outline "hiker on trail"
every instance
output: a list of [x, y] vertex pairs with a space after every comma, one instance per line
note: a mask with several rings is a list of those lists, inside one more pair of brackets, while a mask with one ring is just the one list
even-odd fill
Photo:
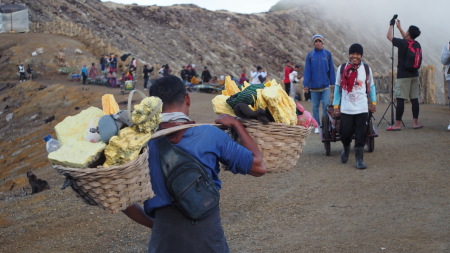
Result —
[[210, 72], [207, 66], [205, 66], [203, 71], [201, 75], [202, 83], [205, 84], [209, 83], [209, 81], [210, 81], [212, 77]]
[[[330, 85], [334, 85], [335, 81], [336, 81], [334, 69], [334, 64], [331, 52], [323, 48], [324, 39], [322, 35], [318, 34], [313, 36], [312, 41], [314, 46], [314, 50], [308, 53], [305, 62], [303, 86], [306, 93], [310, 93], [310, 98], [312, 103], [313, 117], [321, 127], [320, 114], [320, 104], [322, 101], [322, 114], [327, 113], [327, 108], [330, 103]], [[315, 133], [319, 134], [319, 128], [315, 128]]]
[[[172, 197], [168, 190], [166, 181], [161, 163], [158, 142], [161, 138], [149, 141], [149, 169], [151, 184], [156, 196], [144, 202], [144, 208], [135, 203], [123, 212], [133, 220], [142, 225], [152, 228], [148, 252], [230, 252], [221, 223], [219, 205], [213, 207], [207, 216], [201, 219], [195, 220], [186, 217], [173, 202]], [[210, 125], [196, 126], [183, 131], [176, 132], [167, 137], [171, 143], [199, 161], [213, 180], [216, 189], [220, 189], [222, 185], [219, 175], [219, 161], [227, 165], [232, 174], [247, 174], [257, 177], [266, 174], [266, 166], [262, 158], [262, 154], [257, 145], [239, 120], [231, 116], [222, 114], [214, 122], [235, 130], [241, 140], [242, 145], [235, 142], [222, 130]], [[150, 88], [150, 95], [158, 97], [163, 101], [161, 129], [169, 128], [174, 126], [193, 123], [189, 116], [189, 110], [191, 102], [190, 95], [186, 91], [186, 87], [178, 77], [171, 75], [156, 80]]]
[[98, 74], [98, 72], [95, 66], [95, 63], [92, 63], [92, 64], [89, 71], [89, 78], [93, 80], [94, 81], [95, 81]]
[[[444, 46], [441, 53], [441, 63], [445, 65], [444, 73], [445, 75], [445, 85], [447, 85], [447, 97], [449, 101], [449, 108], [450, 106], [450, 42], [445, 45]], [[447, 129], [449, 132], [450, 130], [450, 123]]]
[[260, 84], [265, 82], [267, 78], [267, 73], [261, 66], [257, 66], [255, 72], [251, 71], [250, 75], [251, 79], [252, 77], [251, 84]]
[[85, 66], [84, 64], [81, 70], [82, 79], [82, 83], [83, 85], [86, 84], [86, 80], [88, 76], [88, 72], [86, 64]]
[[109, 63], [111, 68], [116, 69], [117, 67], [117, 63], [118, 61], [116, 56], [115, 55], [111, 55], [109, 59]]
[[285, 64], [284, 73], [284, 77], [283, 81], [285, 86], [285, 90], [288, 95], [290, 94], [291, 86], [291, 81], [289, 77], [289, 76], [294, 69], [290, 60], [287, 60]]
[[144, 76], [144, 90], [147, 90], [148, 89], [148, 85], [150, 77], [150, 75], [153, 71], [154, 68], [149, 66], [149, 64], [146, 64], [145, 63], [143, 72]]
[[180, 76], [182, 80], [185, 85], [189, 85], [187, 84], [190, 83], [188, 79], [189, 77], [190, 72], [187, 68], [186, 66], [182, 66], [182, 69], [180, 73]]
[[390, 131], [400, 131], [402, 126], [402, 118], [404, 110], [404, 104], [406, 99], [410, 99], [412, 107], [413, 121], [413, 129], [419, 129], [424, 126], [418, 122], [419, 110], [419, 100], [420, 92], [419, 71], [421, 60], [421, 51], [420, 54], [420, 58], [418, 64], [414, 66], [409, 66], [408, 60], [410, 57], [408, 51], [420, 49], [420, 44], [415, 40], [421, 33], [420, 29], [412, 24], [406, 33], [403, 30], [401, 26], [400, 20], [397, 20], [397, 27], [400, 32], [403, 39], [393, 37], [393, 32], [395, 21], [395, 19], [391, 19], [389, 28], [387, 34], [387, 38], [392, 42], [393, 46], [398, 48], [398, 53], [397, 60], [398, 58], [397, 71], [397, 79], [394, 90], [394, 95], [396, 98], [397, 103], [396, 110], [396, 121], [394, 125], [390, 126], [385, 130]]
[[18, 67], [19, 75], [20, 82], [26, 81], [25, 69], [23, 65], [24, 64], [20, 64]]
[[288, 77], [290, 82], [290, 89], [289, 93], [287, 93], [291, 98], [295, 99], [296, 93], [296, 85], [299, 81], [298, 76], [299, 65], [295, 65], [293, 70], [289, 75]]
[[248, 80], [245, 73], [242, 73], [240, 79], [239, 80], [239, 84], [242, 85], [245, 83], [243, 82], [248, 82]]
[[29, 63], [27, 69], [28, 79], [32, 79], [32, 76], [33, 70], [30, 64]]
[[355, 144], [354, 149], [355, 153], [356, 165], [357, 169], [365, 169], [366, 167], [363, 160], [364, 156], [364, 147], [366, 143], [368, 122], [369, 118], [369, 109], [372, 113], [376, 112], [376, 91], [371, 69], [368, 65], [362, 62], [363, 48], [360, 44], [352, 44], [349, 49], [349, 60], [345, 63], [338, 67], [336, 74], [336, 80], [333, 103], [334, 107], [334, 114], [340, 117], [340, 123], [339, 127], [340, 133], [340, 138], [343, 145], [343, 149], [341, 153], [341, 162], [345, 163], [349, 160], [350, 147], [353, 135], [355, 138]]

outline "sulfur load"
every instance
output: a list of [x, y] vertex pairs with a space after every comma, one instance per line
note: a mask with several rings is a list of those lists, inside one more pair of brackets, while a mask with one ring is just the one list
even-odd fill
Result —
[[127, 127], [120, 130], [118, 135], [111, 138], [108, 145], [105, 150], [106, 161], [103, 166], [108, 167], [123, 164], [137, 158], [141, 150], [147, 143], [150, 139], [152, 135], [156, 131], [161, 120], [162, 101], [156, 97], [149, 97], [142, 100], [142, 102], [134, 107], [135, 110], [132, 113], [132, 121], [136, 124], [131, 127]]
[[73, 140], [69, 140], [57, 150], [53, 152], [49, 153], [48, 158], [52, 163], [69, 167], [74, 168], [85, 168], [97, 160], [106, 146], [106, 144], [102, 142], [97, 143], [93, 143], [85, 141], [81, 141], [72, 139]]
[[217, 114], [227, 114], [232, 116], [236, 116], [233, 110], [229, 104], [225, 101], [231, 96], [220, 95], [218, 95], [212, 100], [213, 108], [214, 112]]
[[290, 97], [287, 94], [279, 84], [272, 80], [271, 85], [263, 89], [262, 94], [263, 97], [268, 106], [270, 112], [274, 118], [277, 123], [283, 123], [289, 125], [296, 125], [297, 121], [296, 108], [295, 101]]

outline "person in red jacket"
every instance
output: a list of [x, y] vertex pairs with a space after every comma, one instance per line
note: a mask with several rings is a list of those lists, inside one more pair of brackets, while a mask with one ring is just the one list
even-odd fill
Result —
[[290, 94], [291, 84], [291, 82], [289, 76], [290, 74], [293, 70], [293, 68], [290, 60], [287, 60], [286, 63], [286, 65], [284, 69], [284, 77], [283, 81], [285, 86], [285, 90], [288, 95]]

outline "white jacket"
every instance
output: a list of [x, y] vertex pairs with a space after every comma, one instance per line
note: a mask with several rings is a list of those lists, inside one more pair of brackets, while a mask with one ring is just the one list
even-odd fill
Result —
[[442, 50], [441, 57], [441, 63], [445, 65], [445, 70], [444, 75], [445, 73], [445, 79], [448, 81], [450, 81], [450, 75], [449, 71], [450, 65], [450, 42], [444, 46]]

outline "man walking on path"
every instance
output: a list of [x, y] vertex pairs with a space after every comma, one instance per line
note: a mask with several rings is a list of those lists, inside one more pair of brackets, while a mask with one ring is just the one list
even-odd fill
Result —
[[[400, 20], [397, 20], [397, 27], [401, 34], [403, 39], [393, 37], [393, 32], [395, 21], [395, 19], [391, 19], [389, 28], [387, 34], [387, 38], [392, 42], [393, 46], [398, 48], [398, 53], [397, 60], [398, 58], [397, 71], [397, 79], [394, 91], [394, 95], [396, 98], [397, 103], [396, 112], [396, 123], [385, 130], [390, 131], [401, 131], [402, 119], [404, 108], [404, 102], [406, 99], [410, 99], [412, 105], [413, 123], [413, 128], [418, 129], [423, 128], [422, 124], [418, 123], [419, 109], [419, 100], [420, 90], [419, 75], [420, 61], [417, 67], [413, 67], [411, 68], [407, 66], [408, 50], [415, 49], [413, 50], [420, 49], [420, 44], [415, 39], [422, 33], [418, 27], [411, 25], [406, 33], [403, 30], [400, 23]], [[414, 43], [417, 45], [413, 47]]]
[[[312, 41], [314, 45], [314, 50], [308, 53], [305, 63], [304, 74], [304, 82], [303, 80], [304, 90], [306, 93], [310, 92], [311, 102], [312, 100], [313, 117], [321, 126], [319, 109], [320, 105], [322, 101], [322, 113], [326, 113], [328, 105], [330, 104], [330, 85], [334, 85], [335, 81], [336, 81], [334, 68], [334, 64], [331, 53], [323, 48], [323, 36], [319, 34], [313, 36]], [[319, 134], [319, 129], [315, 128], [315, 133]]]

